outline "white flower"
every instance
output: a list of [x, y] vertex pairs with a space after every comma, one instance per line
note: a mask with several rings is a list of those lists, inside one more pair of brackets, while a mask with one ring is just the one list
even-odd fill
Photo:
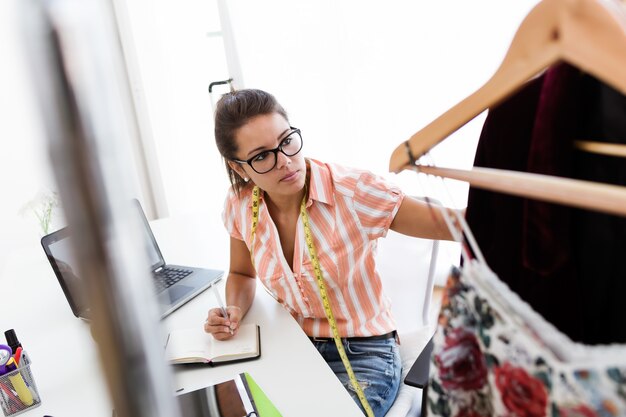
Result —
[[24, 217], [27, 213], [33, 213], [37, 218], [42, 231], [45, 235], [49, 233], [50, 225], [54, 209], [60, 205], [59, 197], [57, 192], [46, 189], [40, 189], [32, 199], [22, 206], [18, 213]]

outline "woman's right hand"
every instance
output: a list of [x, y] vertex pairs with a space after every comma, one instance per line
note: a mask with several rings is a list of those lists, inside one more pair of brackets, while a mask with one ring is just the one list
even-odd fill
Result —
[[223, 317], [222, 310], [219, 308], [214, 308], [209, 310], [207, 319], [205, 320], [204, 327], [205, 332], [212, 334], [215, 339], [220, 340], [226, 340], [231, 338], [237, 334], [242, 316], [241, 308], [234, 306], [228, 306], [226, 309], [229, 317]]

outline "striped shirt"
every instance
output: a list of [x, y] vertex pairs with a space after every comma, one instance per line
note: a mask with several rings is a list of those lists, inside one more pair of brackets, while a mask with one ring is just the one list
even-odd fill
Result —
[[[382, 335], [396, 329], [389, 302], [383, 291], [381, 281], [375, 267], [376, 239], [386, 235], [404, 197], [402, 191], [382, 178], [366, 171], [349, 169], [307, 158], [309, 173], [309, 196], [306, 204], [310, 227], [333, 313], [342, 337]], [[332, 337], [332, 332], [328, 324], [305, 240], [302, 219], [298, 220], [294, 250], [293, 271], [285, 259], [278, 232], [261, 194], [258, 223], [254, 247], [256, 273], [264, 285], [279, 302], [284, 305], [309, 336]], [[252, 215], [252, 186], [242, 189], [239, 198], [231, 189], [226, 199], [223, 220], [226, 228], [232, 237], [244, 241], [249, 249]]]

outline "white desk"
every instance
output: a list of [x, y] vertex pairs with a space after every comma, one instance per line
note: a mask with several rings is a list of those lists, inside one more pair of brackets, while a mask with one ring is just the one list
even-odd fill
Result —
[[[42, 405], [21, 415], [28, 417], [50, 415], [56, 417], [110, 417], [112, 407], [100, 369], [95, 345], [91, 337], [88, 324], [74, 318], [38, 241], [34, 238], [32, 246], [16, 252], [0, 272], [0, 284], [5, 295], [9, 292], [15, 294], [10, 298], [5, 297], [0, 304], [0, 331], [13, 328], [33, 361], [32, 369], [42, 400]], [[324, 415], [361, 417], [362, 413], [293, 319], [275, 300], [268, 295], [259, 283], [255, 302], [244, 320], [257, 322], [261, 327], [262, 356], [258, 360], [191, 370], [179, 368], [173, 372], [173, 390], [183, 388], [187, 391], [226, 380], [241, 372], [249, 372], [284, 416], [317, 416]], [[228, 238], [219, 221], [210, 226], [206, 215], [156, 221], [152, 226], [166, 260], [171, 263], [186, 264], [228, 270]], [[205, 292], [175, 312], [163, 321], [164, 332], [174, 327], [202, 326], [208, 309], [217, 305], [210, 291]], [[223, 292], [224, 280], [220, 286]]]

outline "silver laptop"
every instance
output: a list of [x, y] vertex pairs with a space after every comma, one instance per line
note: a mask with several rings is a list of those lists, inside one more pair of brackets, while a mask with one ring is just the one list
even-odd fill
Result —
[[[149, 260], [162, 319], [221, 279], [224, 271], [218, 270], [167, 264], [162, 254], [139, 202], [135, 200], [135, 205], [144, 230], [143, 237]], [[91, 310], [86, 300], [83, 281], [77, 276], [77, 265], [72, 248], [70, 231], [66, 227], [41, 238], [41, 243], [48, 259], [60, 284], [74, 315], [85, 320], [91, 320]]]

